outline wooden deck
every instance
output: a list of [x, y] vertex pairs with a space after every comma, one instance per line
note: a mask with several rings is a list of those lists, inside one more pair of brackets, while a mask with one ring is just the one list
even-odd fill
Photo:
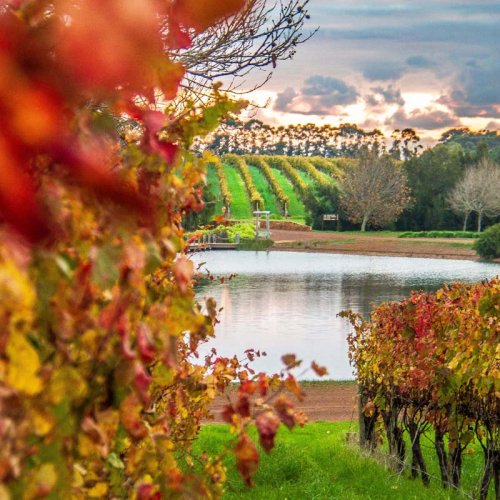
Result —
[[188, 251], [191, 252], [199, 251], [218, 250], [233, 250], [238, 248], [238, 244], [234, 243], [220, 242], [214, 243], [193, 243], [188, 246]]

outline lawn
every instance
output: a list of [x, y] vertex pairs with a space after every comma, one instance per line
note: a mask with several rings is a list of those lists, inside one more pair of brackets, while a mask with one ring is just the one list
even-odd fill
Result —
[[243, 179], [238, 171], [233, 167], [228, 165], [224, 165], [224, 172], [227, 180], [229, 192], [232, 194], [231, 217], [237, 219], [245, 219], [251, 217], [252, 210], [245, 185]]
[[[232, 467], [230, 471], [225, 498], [230, 499], [248, 498], [253, 500], [316, 499], [366, 500], [371, 499], [430, 499], [437, 500], [464, 498], [463, 494], [442, 489], [438, 477], [437, 461], [431, 443], [423, 439], [422, 444], [431, 476], [435, 476], [429, 488], [425, 488], [420, 481], [409, 479], [407, 471], [402, 476], [391, 472], [373, 458], [362, 455], [355, 445], [346, 444], [346, 432], [355, 430], [356, 424], [347, 422], [323, 423], [325, 422], [307, 424], [304, 428], [291, 431], [283, 427], [279, 430], [275, 449], [268, 455], [262, 452], [260, 466], [255, 478], [255, 488], [247, 489]], [[228, 425], [207, 425], [202, 428], [200, 439], [195, 442], [195, 451], [221, 451], [230, 438]], [[482, 465], [482, 453], [475, 450], [475, 454], [464, 456], [463, 487], [469, 494], [477, 483]], [[228, 464], [233, 460], [228, 457]], [[492, 490], [489, 497], [494, 497]]]
[[272, 171], [281, 187], [289, 199], [289, 204], [288, 209], [289, 215], [293, 218], [298, 218], [302, 219], [305, 218], [306, 212], [303, 203], [299, 199], [291, 183], [285, 175], [279, 170], [275, 168], [271, 168]]
[[248, 165], [249, 170], [253, 181], [259, 193], [264, 200], [264, 210], [268, 210], [273, 214], [280, 216], [281, 212], [277, 205], [277, 201], [275, 196], [267, 180], [264, 175], [259, 168], [252, 165]]
[[213, 166], [209, 164], [207, 168], [207, 188], [212, 194], [216, 199], [216, 205], [215, 214], [219, 216], [222, 212], [223, 203], [220, 188], [220, 184], [217, 175]]

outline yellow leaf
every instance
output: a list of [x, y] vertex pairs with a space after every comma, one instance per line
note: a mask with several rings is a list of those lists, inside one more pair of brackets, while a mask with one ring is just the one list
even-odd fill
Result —
[[51, 415], [45, 411], [35, 408], [30, 411], [31, 420], [33, 427], [34, 433], [39, 436], [44, 436], [48, 434], [52, 429], [54, 425], [54, 421]]
[[57, 473], [54, 464], [50, 463], [44, 463], [34, 473], [31, 481], [25, 492], [25, 498], [30, 499], [34, 499], [46, 496], [53, 490], [57, 482]]
[[87, 393], [87, 385], [78, 370], [70, 366], [63, 366], [54, 372], [51, 378], [49, 392], [49, 397], [54, 404], [58, 404], [66, 395], [72, 400], [77, 401], [83, 399]]
[[103, 482], [98, 482], [100, 483], [95, 484], [87, 493], [90, 498], [104, 498], [108, 491], [108, 486], [107, 484]]
[[40, 362], [36, 351], [23, 334], [15, 330], [10, 332], [6, 350], [7, 355], [10, 359], [6, 380], [12, 387], [29, 395], [36, 395], [41, 391], [42, 387], [41, 381], [37, 374], [40, 367]]
[[10, 494], [6, 487], [5, 486], [0, 484], [0, 500], [10, 500], [11, 498]]

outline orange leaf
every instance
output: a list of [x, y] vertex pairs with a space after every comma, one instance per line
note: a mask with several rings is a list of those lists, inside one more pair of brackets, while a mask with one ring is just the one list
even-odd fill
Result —
[[327, 368], [319, 365], [315, 362], [314, 361], [311, 363], [311, 367], [316, 374], [321, 377], [326, 375], [329, 373], [328, 372]]
[[251, 476], [255, 473], [258, 467], [259, 459], [258, 452], [254, 444], [247, 435], [241, 435], [235, 447], [236, 463], [238, 470], [248, 486], [252, 486], [252, 481]]

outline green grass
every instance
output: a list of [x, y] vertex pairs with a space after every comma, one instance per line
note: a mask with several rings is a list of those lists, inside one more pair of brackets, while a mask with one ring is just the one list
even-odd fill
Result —
[[447, 241], [443, 242], [425, 241], [411, 240], [413, 241], [404, 242], [413, 245], [421, 245], [434, 246], [454, 248], [459, 248], [472, 249], [474, 244], [473, 242], [459, 242]]
[[297, 173], [308, 186], [312, 186], [314, 183], [314, 182], [311, 176], [306, 172], [296, 168], [297, 169], [295, 169]]
[[233, 167], [228, 165], [224, 165], [224, 170], [228, 184], [228, 188], [232, 196], [231, 212], [231, 216], [236, 219], [244, 219], [251, 218], [252, 211], [246, 188], [243, 180], [239, 172]]
[[288, 210], [290, 216], [292, 220], [301, 220], [305, 219], [306, 212], [303, 203], [299, 199], [291, 183], [285, 175], [279, 170], [275, 168], [271, 168], [272, 171], [281, 187], [289, 199], [289, 203]]
[[[230, 499], [248, 498], [253, 500], [316, 499], [369, 500], [402, 499], [428, 499], [439, 500], [464, 498], [461, 494], [442, 489], [438, 479], [432, 479], [430, 487], [425, 489], [420, 480], [409, 480], [407, 471], [401, 475], [390, 472], [379, 462], [360, 453], [355, 445], [347, 445], [345, 437], [347, 432], [356, 430], [355, 425], [347, 422], [331, 423], [312, 423], [291, 432], [282, 426], [277, 435], [275, 449], [268, 455], [262, 452], [259, 469], [255, 476], [255, 487], [251, 489], [246, 488], [234, 469], [234, 460], [231, 456], [226, 460], [230, 468], [225, 498]], [[203, 451], [220, 452], [231, 438], [228, 425], [208, 425], [203, 427], [200, 437], [194, 444], [195, 454]], [[472, 492], [481, 474], [483, 456], [481, 452], [477, 451], [472, 455], [464, 455], [463, 478], [464, 491]], [[431, 443], [423, 439], [422, 444], [430, 474], [438, 477], [437, 461]], [[493, 498], [492, 490], [489, 498]]]
[[222, 213], [222, 209], [223, 203], [220, 189], [220, 185], [214, 166], [209, 164], [207, 168], [207, 188], [213, 195], [216, 199], [216, 209], [215, 214], [217, 215]]
[[263, 199], [265, 207], [264, 210], [269, 210], [273, 214], [277, 215], [281, 215], [281, 212], [277, 205], [276, 198], [271, 188], [264, 175], [259, 168], [252, 165], [248, 165], [248, 167], [256, 188]]

